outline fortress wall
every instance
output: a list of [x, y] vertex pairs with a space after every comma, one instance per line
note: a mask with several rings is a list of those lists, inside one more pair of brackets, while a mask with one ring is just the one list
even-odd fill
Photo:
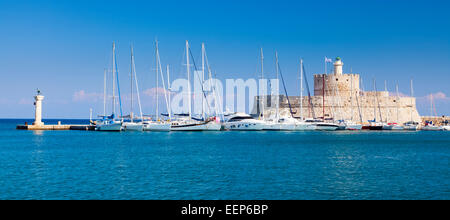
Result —
[[[350, 97], [341, 97], [329, 96], [325, 98], [325, 118], [332, 117], [336, 119], [344, 119], [348, 120], [353, 119], [353, 121], [359, 122], [360, 121], [359, 110], [361, 112], [363, 122], [367, 122], [368, 120], [372, 120], [376, 117], [377, 121], [380, 121], [380, 109], [382, 121], [395, 122], [401, 124], [411, 120], [418, 122], [422, 121], [416, 107], [416, 100], [412, 97], [404, 97], [386, 96], [382, 97], [370, 96], [358, 96], [358, 101], [357, 103], [356, 97], [353, 97], [353, 106]], [[316, 117], [323, 117], [323, 110], [322, 106], [323, 100], [321, 96], [313, 96], [311, 99], [314, 111]], [[289, 116], [289, 106], [285, 96], [280, 96], [280, 114], [283, 116]], [[299, 102], [299, 97], [289, 97], [289, 98], [295, 117], [300, 117]], [[303, 117], [308, 118], [313, 117], [312, 111], [309, 107], [309, 101], [308, 97], [303, 97]], [[265, 97], [268, 99], [272, 98], [272, 106], [265, 104], [265, 116], [269, 117], [275, 113], [275, 96], [269, 96]], [[255, 103], [252, 114], [259, 115], [262, 108], [258, 102], [259, 97], [256, 97]], [[358, 111], [358, 102], [360, 107]]]
[[[360, 111], [363, 123], [376, 118], [377, 121], [404, 123], [409, 121], [422, 122], [416, 107], [416, 101], [414, 97], [402, 97], [390, 96], [389, 92], [385, 91], [360, 91], [360, 74], [343, 74], [342, 69], [343, 63], [339, 56], [334, 63], [334, 73], [330, 74], [314, 74], [314, 95], [311, 99], [313, 111], [309, 107], [309, 97], [302, 97], [303, 108], [303, 117], [321, 117], [339, 119], [353, 120], [357, 122], [360, 121]], [[264, 103], [265, 116], [269, 117], [275, 113], [275, 104], [277, 100], [277, 96], [263, 96], [255, 98], [252, 114], [259, 115], [263, 108], [261, 104]], [[279, 97], [281, 115], [289, 115], [289, 105], [285, 96], [281, 95]], [[299, 102], [300, 97], [289, 97], [295, 117], [300, 117]], [[325, 92], [325, 103], [323, 108], [323, 96]], [[322, 110], [325, 109], [325, 116]]]

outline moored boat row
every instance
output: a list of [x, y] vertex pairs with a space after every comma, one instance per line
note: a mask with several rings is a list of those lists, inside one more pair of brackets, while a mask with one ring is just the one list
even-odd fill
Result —
[[[208, 109], [206, 109], [207, 95], [203, 86], [208, 80], [205, 80], [205, 71], [209, 76], [209, 80], [212, 80], [211, 69], [208, 65], [204, 44], [202, 44], [202, 55], [201, 69], [197, 69], [194, 61], [192, 66], [189, 59], [194, 59], [187, 40], [186, 43], [186, 65], [187, 81], [191, 82], [191, 67], [195, 66], [194, 80], [198, 80], [202, 87], [200, 96], [202, 105], [201, 114], [192, 114], [191, 98], [192, 98], [190, 83], [187, 82], [188, 112], [172, 116], [172, 111], [170, 103], [171, 91], [168, 65], [165, 77], [162, 70], [157, 41], [156, 42], [156, 75], [156, 96], [155, 116], [151, 118], [143, 115], [139, 96], [139, 92], [134, 61], [133, 48], [131, 46], [131, 108], [130, 115], [122, 116], [122, 106], [114, 43], [113, 42], [112, 61], [112, 102], [111, 115], [106, 115], [106, 102], [107, 98], [106, 87], [106, 70], [104, 82], [104, 112], [100, 120], [93, 123], [97, 131], [215, 131], [226, 130], [249, 131], [326, 131], [347, 130], [351, 131], [366, 130], [386, 130], [390, 131], [411, 130], [450, 130], [448, 126], [439, 127], [429, 123], [420, 128], [418, 122], [411, 121], [401, 125], [393, 122], [388, 123], [392, 118], [387, 115], [384, 119], [381, 113], [376, 84], [374, 79], [375, 98], [376, 104], [373, 105], [375, 118], [363, 124], [358, 95], [352, 92], [350, 96], [351, 118], [346, 118], [342, 112], [333, 110], [333, 106], [342, 106], [337, 83], [327, 85], [329, 91], [335, 91], [335, 96], [327, 96], [333, 100], [330, 113], [325, 110], [325, 83], [322, 87], [322, 117], [316, 117], [311, 100], [308, 83], [305, 79], [308, 90], [308, 106], [311, 118], [303, 118], [303, 102], [299, 100], [299, 107], [300, 117], [295, 117], [278, 60], [278, 52], [275, 53], [276, 61], [276, 81], [280, 76], [289, 108], [289, 114], [280, 115], [279, 101], [275, 101], [275, 112], [266, 117], [264, 109], [264, 99], [262, 99], [262, 110], [257, 119], [245, 113], [220, 113], [218, 104], [220, 99], [216, 87], [209, 84], [209, 97], [213, 97], [214, 107], [208, 101]], [[159, 96], [158, 92], [161, 88], [164, 92], [167, 114], [159, 114]], [[303, 75], [304, 69], [303, 60], [300, 60], [300, 97], [303, 97]], [[133, 113], [134, 91], [137, 95], [140, 116], [136, 117]], [[261, 79], [264, 80], [263, 61], [263, 54], [261, 48]], [[360, 119], [355, 123], [353, 116], [357, 106]], [[342, 65], [341, 58], [337, 57], [335, 65]], [[120, 116], [116, 116], [117, 103], [119, 104]], [[349, 91], [353, 91], [353, 80], [351, 80]], [[379, 121], [377, 121], [377, 104], [379, 114]], [[398, 86], [397, 87], [397, 99], [399, 99]], [[397, 103], [397, 122], [399, 116]], [[356, 101], [356, 106], [354, 107], [354, 96]], [[160, 80], [163, 87], [159, 87]], [[326, 82], [324, 77], [322, 83]], [[337, 119], [325, 117], [336, 117]]]

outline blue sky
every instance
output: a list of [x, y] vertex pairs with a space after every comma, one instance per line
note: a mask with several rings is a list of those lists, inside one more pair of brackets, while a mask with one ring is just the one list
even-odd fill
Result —
[[[409, 94], [409, 79], [414, 78], [419, 111], [423, 115], [429, 114], [429, 102], [425, 97], [430, 94], [435, 94], [438, 114], [450, 114], [450, 3], [446, 1], [325, 1], [181, 1], [0, 1], [0, 114], [0, 118], [33, 118], [32, 97], [38, 87], [45, 93], [44, 118], [87, 118], [91, 107], [97, 112], [102, 111], [102, 102], [98, 95], [102, 93], [103, 69], [110, 64], [111, 44], [116, 41], [123, 92], [129, 91], [129, 47], [131, 42], [135, 45], [136, 66], [142, 90], [154, 87], [154, 77], [151, 72], [154, 65], [154, 39], [158, 37], [163, 65], [171, 64], [173, 78], [184, 77], [182, 62], [185, 40], [189, 40], [194, 53], [199, 58], [201, 43], [205, 41], [210, 62], [220, 78], [254, 78], [259, 64], [259, 48], [263, 46], [265, 53], [266, 71], [269, 75], [274, 73], [273, 57], [276, 49], [279, 53], [281, 67], [288, 81], [287, 85], [290, 95], [296, 94], [297, 61], [303, 57], [308, 74], [323, 72], [323, 57], [342, 57], [345, 64], [343, 72], [361, 73], [365, 83], [364, 88], [372, 88], [371, 79], [375, 77], [380, 86], [388, 79], [389, 89], [394, 90], [397, 81], [402, 93]], [[146, 105], [144, 111], [151, 112], [151, 106]]]

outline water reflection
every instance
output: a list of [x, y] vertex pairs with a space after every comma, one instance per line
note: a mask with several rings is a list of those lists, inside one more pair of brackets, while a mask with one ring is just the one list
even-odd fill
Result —
[[32, 133], [33, 131], [33, 135], [41, 136], [45, 133], [44, 132], [43, 130], [33, 130]]

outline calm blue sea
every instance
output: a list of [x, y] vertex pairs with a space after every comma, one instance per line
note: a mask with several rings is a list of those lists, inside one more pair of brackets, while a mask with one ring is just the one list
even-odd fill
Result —
[[[111, 133], [88, 131], [31, 131], [15, 130], [15, 125], [29, 120], [6, 120], [0, 120], [0, 199], [284, 199], [450, 199], [450, 132], [241, 132], [133, 132]], [[87, 121], [62, 120], [63, 123], [87, 123]]]

